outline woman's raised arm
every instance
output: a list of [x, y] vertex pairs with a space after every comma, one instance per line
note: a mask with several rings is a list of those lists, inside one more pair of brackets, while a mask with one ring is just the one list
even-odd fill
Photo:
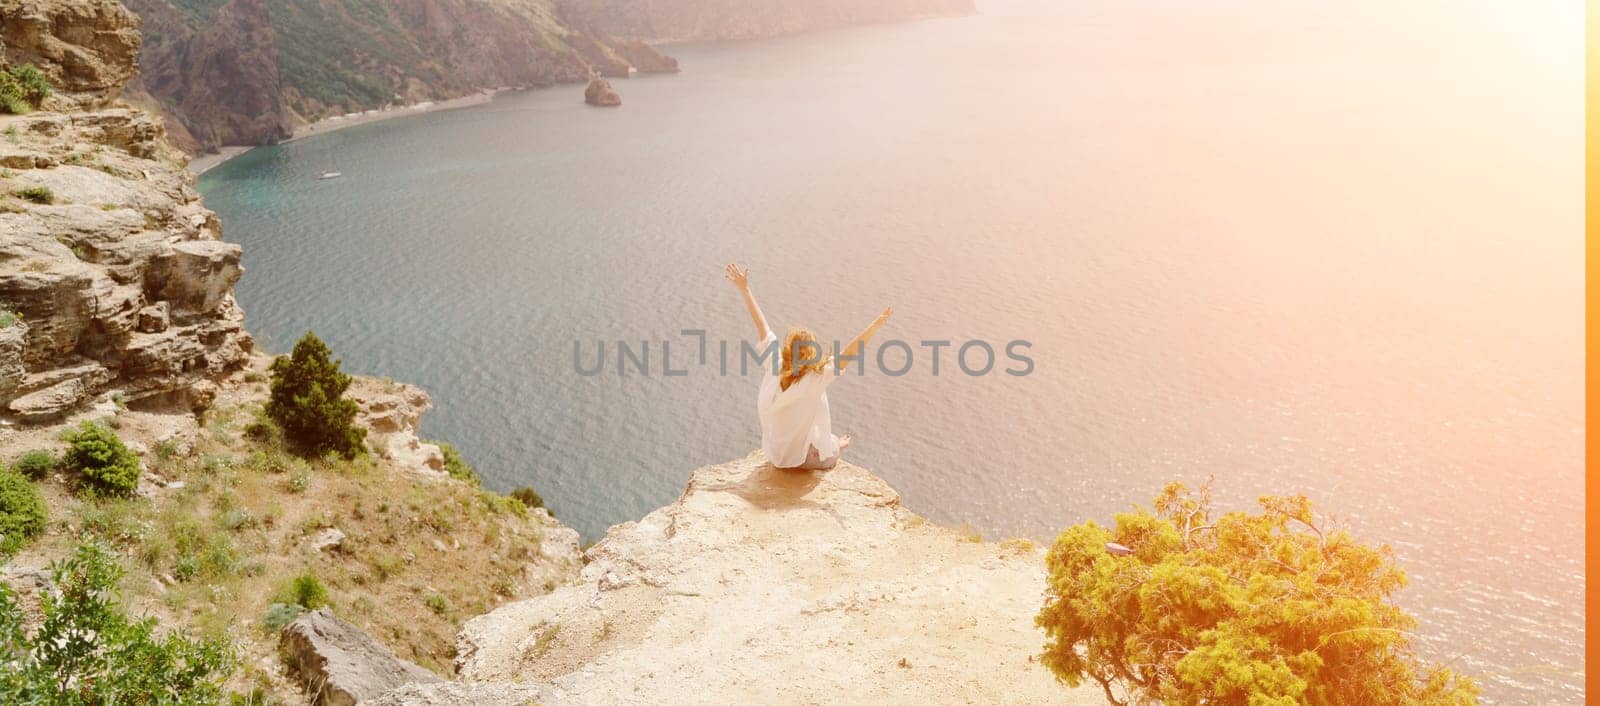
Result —
[[841, 374], [850, 360], [862, 357], [865, 344], [869, 342], [873, 335], [885, 324], [892, 314], [892, 307], [888, 307], [860, 334], [841, 352], [837, 362], [837, 369]]
[[770, 332], [768, 324], [751, 290], [748, 275], [748, 269], [741, 268], [735, 263], [731, 263], [726, 266], [725, 276], [741, 293], [748, 311], [757, 330], [758, 336], [758, 341], [766, 339]]

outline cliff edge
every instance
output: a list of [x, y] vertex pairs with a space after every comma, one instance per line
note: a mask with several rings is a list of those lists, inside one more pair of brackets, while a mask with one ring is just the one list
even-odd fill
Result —
[[404, 686], [377, 701], [382, 704], [537, 703], [963, 703], [1102, 704], [1099, 692], [1066, 688], [1035, 660], [1045, 638], [1033, 625], [1045, 579], [1041, 554], [1027, 542], [984, 543], [929, 523], [901, 506], [896, 491], [865, 469], [844, 463], [829, 472], [782, 472], [758, 455], [694, 471], [681, 498], [639, 520], [615, 526], [588, 552], [580, 580], [542, 597], [511, 603], [465, 623], [457, 641], [458, 682]]
[[0, 55], [10, 64], [36, 64], [57, 88], [37, 113], [0, 116], [0, 377], [0, 417], [32, 422], [56, 419], [99, 397], [201, 408], [217, 395], [216, 379], [242, 367], [253, 347], [231, 289], [241, 274], [239, 245], [221, 241], [221, 223], [202, 204], [182, 155], [168, 144], [160, 120], [117, 101], [123, 84], [134, 74], [138, 19], [114, 0], [0, 0]]

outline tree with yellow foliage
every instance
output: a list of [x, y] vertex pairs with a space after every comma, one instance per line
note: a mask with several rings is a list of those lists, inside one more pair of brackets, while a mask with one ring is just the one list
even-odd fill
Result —
[[1049, 635], [1042, 661], [1068, 686], [1094, 681], [1117, 706], [1158, 702], [1168, 705], [1313, 706], [1465, 705], [1477, 703], [1478, 685], [1450, 669], [1422, 664], [1414, 652], [1410, 634], [1417, 622], [1392, 602], [1391, 595], [1407, 581], [1388, 547], [1373, 549], [1316, 517], [1306, 497], [1260, 497], [1261, 513], [1231, 512], [1214, 518], [1209, 484], [1194, 493], [1180, 483], [1170, 483], [1154, 502], [1154, 514], [1141, 508], [1117, 515], [1114, 530], [1089, 522], [1066, 529], [1046, 556], [1049, 576], [1045, 603], [1035, 622]]

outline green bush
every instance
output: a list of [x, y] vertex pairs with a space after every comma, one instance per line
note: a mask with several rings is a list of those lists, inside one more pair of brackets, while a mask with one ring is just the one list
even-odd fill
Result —
[[30, 63], [21, 66], [0, 68], [0, 112], [23, 114], [30, 112], [45, 98], [51, 94], [51, 87], [45, 75]]
[[307, 609], [295, 603], [271, 603], [265, 612], [262, 623], [264, 628], [269, 632], [275, 633], [280, 631], [286, 626], [305, 613]]
[[531, 487], [519, 487], [510, 494], [511, 497], [519, 501], [528, 508], [541, 508], [545, 507], [542, 497]]
[[42, 478], [55, 468], [58, 460], [48, 450], [37, 449], [25, 453], [17, 459], [14, 465], [15, 470], [28, 478], [36, 480]]
[[24, 96], [25, 91], [12, 75], [7, 71], [0, 70], [0, 112], [22, 115], [32, 111], [32, 107], [27, 101]]
[[141, 472], [140, 461], [112, 430], [102, 425], [84, 421], [75, 429], [64, 434], [63, 438], [71, 445], [65, 456], [66, 465], [82, 474], [89, 488], [96, 493], [125, 497], [133, 494]]
[[479, 477], [471, 465], [466, 462], [459, 452], [453, 445], [443, 442], [429, 442], [436, 444], [441, 450], [444, 460], [444, 466], [447, 473], [452, 477], [477, 485], [481, 484]]
[[16, 472], [0, 470], [0, 555], [10, 555], [22, 546], [24, 542], [40, 533], [44, 529], [46, 518], [46, 506], [37, 488], [30, 480]]
[[432, 593], [425, 598], [424, 603], [433, 613], [442, 616], [446, 615], [450, 609], [450, 605], [448, 600], [444, 595], [437, 593]]
[[262, 444], [274, 448], [282, 447], [285, 443], [284, 433], [275, 421], [269, 417], [264, 408], [256, 411], [251, 422], [245, 426], [244, 432], [247, 437]]
[[317, 457], [331, 452], [352, 459], [361, 453], [365, 430], [354, 426], [352, 422], [358, 410], [356, 403], [341, 397], [350, 384], [350, 377], [339, 370], [339, 361], [330, 360], [330, 351], [320, 339], [309, 331], [296, 345], [291, 356], [277, 358], [271, 366], [270, 398], [265, 413], [278, 426], [293, 449], [302, 455]]
[[307, 610], [314, 610], [328, 605], [329, 594], [315, 574], [311, 571], [307, 571], [294, 579], [278, 593], [277, 602], [295, 605]]
[[43, 622], [31, 633], [24, 628], [25, 616], [12, 591], [0, 585], [0, 659], [7, 667], [0, 670], [0, 703], [82, 706], [105, 704], [213, 704], [222, 698], [221, 683], [236, 662], [229, 645], [216, 640], [194, 640], [179, 632], [157, 637], [155, 618], [130, 619], [117, 603], [114, 589], [123, 574], [110, 552], [91, 543], [79, 546], [71, 557], [50, 566], [57, 591], [43, 591], [40, 597]]
[[1047, 555], [1048, 580], [1045, 603], [1035, 622], [1048, 634], [1043, 663], [1071, 687], [1092, 679], [1114, 705], [1135, 703], [1341, 706], [1459, 705], [1476, 703], [1476, 683], [1446, 668], [1426, 665], [1416, 659], [1409, 634], [1416, 621], [1391, 601], [1391, 594], [1406, 582], [1387, 547], [1372, 549], [1313, 515], [1306, 497], [1262, 497], [1259, 516], [1237, 511], [1214, 517], [1208, 487], [1195, 494], [1174, 482], [1155, 500], [1154, 515], [1143, 509], [1117, 515], [1114, 531], [1090, 522], [1065, 529]]
[[32, 186], [16, 190], [12, 193], [20, 198], [34, 203], [47, 205], [55, 202], [55, 196], [52, 190], [47, 187], [41, 186]]
[[17, 67], [12, 67], [8, 72], [21, 90], [23, 98], [36, 107], [42, 100], [51, 95], [52, 89], [45, 74], [32, 64], [25, 64]]

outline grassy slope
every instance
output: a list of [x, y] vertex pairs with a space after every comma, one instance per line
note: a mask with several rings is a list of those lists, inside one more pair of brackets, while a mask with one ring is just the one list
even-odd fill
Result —
[[[126, 411], [89, 416], [110, 418], [124, 439], [146, 446], [147, 477], [162, 477], [166, 484], [147, 497], [93, 501], [74, 496], [70, 474], [58, 472], [40, 482], [50, 508], [49, 530], [12, 559], [16, 566], [39, 567], [67, 554], [81, 538], [97, 538], [116, 548], [129, 572], [123, 584], [124, 601], [136, 611], [158, 616], [164, 624], [227, 637], [239, 645], [243, 666], [230, 685], [238, 691], [257, 686], [294, 701], [298, 690], [284, 678], [276, 660], [276, 635], [262, 628], [262, 615], [292, 578], [313, 571], [328, 589], [332, 608], [404, 657], [449, 676], [458, 623], [509, 599], [547, 592], [576, 574], [574, 561], [541, 558], [541, 542], [552, 527], [540, 511], [527, 512], [514, 502], [459, 480], [428, 478], [372, 458], [306, 463], [246, 438], [243, 430], [265, 398], [265, 383], [253, 381], [228, 389], [201, 426], [192, 416]], [[64, 448], [51, 427], [11, 434], [0, 445], [0, 458], [9, 462], [29, 448]], [[308, 546], [308, 538], [331, 526], [347, 534], [340, 548], [316, 552]]]

